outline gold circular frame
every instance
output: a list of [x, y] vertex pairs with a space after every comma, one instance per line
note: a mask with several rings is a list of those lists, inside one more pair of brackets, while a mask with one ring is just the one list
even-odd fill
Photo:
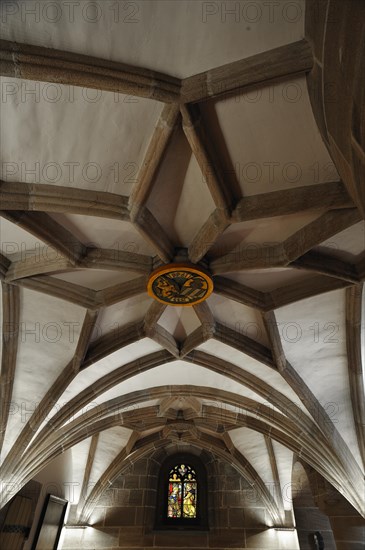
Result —
[[147, 285], [147, 293], [156, 300], [166, 305], [187, 307], [195, 305], [200, 303], [207, 299], [213, 290], [213, 281], [209, 273], [199, 267], [186, 263], [178, 263], [174, 264], [168, 264], [158, 268], [151, 273]]

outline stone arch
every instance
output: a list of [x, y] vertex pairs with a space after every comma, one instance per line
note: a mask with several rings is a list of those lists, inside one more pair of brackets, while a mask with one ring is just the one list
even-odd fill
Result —
[[[164, 529], [191, 529], [208, 530], [208, 497], [207, 472], [203, 460], [199, 457], [198, 453], [191, 453], [189, 449], [168, 455], [160, 465], [156, 498], [156, 513], [155, 528]], [[197, 485], [197, 517], [193, 519], [183, 519], [185, 518], [173, 519], [167, 517], [167, 482], [170, 470], [179, 463], [186, 464], [192, 467], [196, 473]]]

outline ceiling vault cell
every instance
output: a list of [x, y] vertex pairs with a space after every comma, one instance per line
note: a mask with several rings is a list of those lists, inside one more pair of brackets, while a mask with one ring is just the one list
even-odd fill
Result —
[[[39, 102], [19, 101], [14, 93], [4, 104], [2, 164], [66, 163], [81, 158], [96, 162], [103, 174], [97, 182], [81, 177], [49, 181], [42, 170], [34, 177], [2, 171], [0, 189], [1, 254], [0, 261], [2, 329], [1, 366], [0, 475], [5, 484], [0, 505], [10, 502], [14, 485], [19, 488], [42, 473], [60, 454], [72, 453], [73, 475], [79, 475], [80, 496], [75, 505], [75, 525], [88, 525], [97, 504], [109, 487], [138, 461], [182, 448], [205, 453], [233, 467], [257, 493], [260, 503], [267, 511], [267, 526], [294, 529], [293, 504], [284, 491], [289, 465], [299, 458], [335, 488], [365, 518], [364, 484], [365, 456], [364, 337], [365, 226], [364, 215], [364, 98], [358, 21], [365, 8], [327, 0], [328, 14], [315, 20], [292, 26], [281, 38], [274, 24], [261, 44], [236, 37], [233, 25], [218, 25], [229, 46], [195, 56], [181, 33], [164, 55], [123, 46], [124, 37], [106, 39], [97, 52], [85, 33], [74, 33], [67, 52], [58, 33], [10, 30], [0, 42], [0, 76], [14, 85], [52, 84], [77, 91], [91, 89], [101, 93], [99, 101], [72, 105], [64, 100], [50, 106], [43, 96]], [[123, 171], [132, 164], [135, 171], [132, 181], [114, 177], [113, 166]], [[321, 94], [332, 81], [339, 85], [337, 102]], [[283, 93], [291, 86], [301, 93], [295, 102]], [[300, 171], [298, 179], [289, 179], [288, 165]], [[184, 41], [184, 64], [174, 48]], [[331, 13], [342, 29], [325, 24]], [[203, 28], [200, 45], [203, 53], [206, 36]], [[351, 21], [355, 31], [352, 40], [347, 26]], [[65, 328], [76, 326], [73, 339]], [[358, 57], [350, 55], [356, 41]], [[276, 173], [264, 172], [268, 162]], [[259, 176], [249, 179], [253, 167]], [[148, 36], [143, 43], [155, 47]], [[161, 41], [171, 32], [164, 28]], [[98, 139], [89, 137], [95, 127]], [[337, 54], [329, 55], [332, 42]]]

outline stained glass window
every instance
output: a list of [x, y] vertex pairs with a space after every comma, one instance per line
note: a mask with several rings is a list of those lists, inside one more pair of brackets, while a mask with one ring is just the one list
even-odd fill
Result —
[[197, 480], [195, 472], [189, 465], [183, 464], [178, 464], [169, 472], [168, 497], [168, 505], [167, 514], [168, 518], [185, 518], [195, 519], [197, 516]]

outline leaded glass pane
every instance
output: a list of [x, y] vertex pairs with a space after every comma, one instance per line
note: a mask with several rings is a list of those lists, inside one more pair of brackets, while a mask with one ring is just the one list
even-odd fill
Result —
[[182, 490], [182, 485], [181, 483], [169, 482], [168, 503], [168, 517], [173, 518], [181, 518], [181, 512]]
[[168, 501], [167, 516], [170, 518], [196, 518], [197, 502], [197, 484], [195, 471], [188, 465], [182, 464], [178, 464], [171, 470], [169, 475], [168, 496]]
[[197, 490], [197, 486], [196, 482], [185, 482], [184, 485], [183, 511], [183, 517], [196, 518], [196, 506]]

